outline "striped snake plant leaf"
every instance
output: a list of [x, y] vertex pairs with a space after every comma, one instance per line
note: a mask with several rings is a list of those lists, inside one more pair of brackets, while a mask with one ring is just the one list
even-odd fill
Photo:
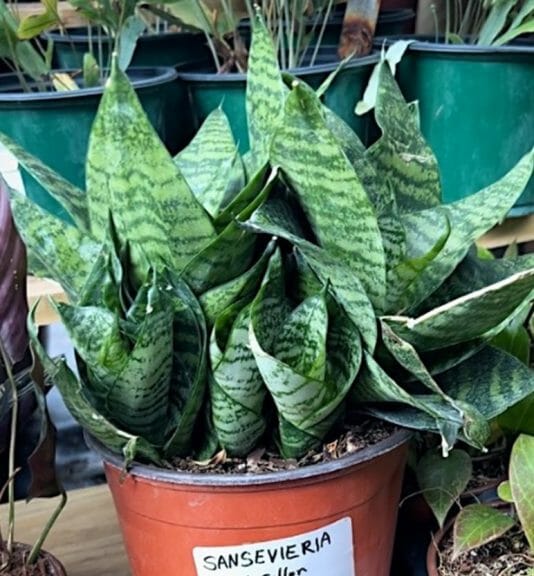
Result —
[[265, 273], [268, 261], [274, 250], [275, 246], [275, 240], [271, 240], [258, 260], [246, 271], [241, 275], [227, 282], [213, 288], [203, 293], [199, 299], [201, 305], [208, 325], [212, 326], [219, 315], [227, 308], [235, 302], [248, 299], [250, 296], [255, 295]]
[[534, 290], [534, 268], [513, 275], [496, 283], [451, 301], [416, 318], [397, 316], [387, 316], [382, 319], [400, 336], [420, 350], [432, 350], [472, 340], [479, 337], [495, 335], [503, 328], [511, 314], [520, 307]]
[[207, 382], [208, 352], [208, 333], [205, 319], [199, 301], [182, 278], [168, 270], [167, 295], [171, 298], [174, 311], [173, 322], [173, 362], [170, 389], [170, 413], [164, 453], [167, 457], [178, 455], [184, 456], [190, 452], [193, 439], [193, 431], [204, 400]]
[[375, 209], [377, 216], [386, 255], [386, 264], [389, 268], [394, 266], [405, 253], [405, 234], [402, 222], [399, 217], [395, 196], [388, 185], [386, 180], [382, 174], [377, 172], [373, 164], [367, 157], [365, 147], [351, 127], [331, 110], [324, 108], [325, 120], [327, 126], [341, 145], [346, 156], [360, 179], [365, 190]]
[[229, 281], [243, 274], [253, 262], [258, 240], [256, 236], [247, 229], [239, 224], [238, 220], [245, 220], [258, 207], [264, 202], [269, 195], [276, 182], [276, 172], [273, 172], [261, 191], [239, 215], [226, 226], [206, 248], [198, 253], [184, 270], [184, 277], [189, 285], [196, 294], [200, 295], [213, 288]]
[[386, 181], [391, 190], [395, 195], [399, 210], [403, 212], [411, 212], [440, 205], [441, 189], [438, 165], [435, 156], [423, 137], [413, 113], [412, 114], [394, 78], [388, 63], [383, 60], [378, 65], [378, 90], [376, 102], [375, 119], [382, 131], [382, 137], [368, 149], [367, 156], [374, 165], [376, 170]]
[[210, 344], [211, 376], [210, 394], [212, 410], [212, 420], [221, 445], [231, 455], [244, 457], [251, 452], [265, 432], [266, 424], [263, 407], [267, 391], [249, 344], [250, 304], [238, 311], [242, 304], [238, 303], [229, 308], [218, 318], [213, 330]]
[[124, 365], [109, 388], [106, 400], [106, 413], [123, 429], [132, 434], [141, 436], [157, 446], [164, 443], [165, 428], [163, 424], [168, 418], [173, 346], [173, 317], [169, 301], [156, 282], [149, 291], [145, 317], [139, 326], [136, 339]]
[[[418, 251], [416, 247], [407, 250], [413, 255], [410, 257], [401, 257], [393, 267], [388, 267], [387, 279], [386, 310], [393, 315], [409, 308], [413, 301], [413, 293], [418, 291], [418, 281], [422, 274], [431, 263], [440, 255], [446, 244], [450, 236], [451, 230], [449, 220], [444, 212], [442, 224], [442, 233], [428, 252], [415, 256]], [[404, 238], [409, 240], [409, 236]]]
[[[320, 243], [334, 257], [347, 266], [361, 282], [374, 305], [379, 311], [383, 308], [385, 296], [385, 256], [375, 211], [359, 179], [336, 140], [324, 122], [321, 103], [297, 82], [286, 101], [283, 122], [276, 131], [271, 148], [271, 163], [280, 167], [291, 186], [296, 192], [312, 228]], [[344, 215], [343, 220], [339, 218], [340, 213]]]
[[342, 306], [349, 317], [360, 332], [366, 346], [370, 351], [375, 349], [377, 338], [377, 324], [374, 309], [368, 296], [359, 280], [348, 267], [341, 263], [328, 252], [303, 239], [299, 234], [299, 225], [284, 203], [271, 198], [253, 213], [251, 217], [242, 224], [251, 230], [283, 238], [295, 245], [297, 250], [324, 285], [328, 284], [332, 295]]
[[529, 367], [505, 352], [491, 346], [487, 346], [463, 362], [436, 377], [438, 384], [451, 397], [475, 406], [487, 420], [493, 419], [534, 392], [534, 373]]
[[17, 228], [26, 246], [34, 261], [40, 262], [48, 277], [60, 283], [72, 302], [77, 301], [101, 248], [100, 244], [91, 237], [72, 226], [50, 215], [21, 194], [12, 191], [11, 196], [11, 205]]
[[215, 233], [209, 217], [197, 201], [151, 125], [128, 79], [115, 62], [92, 129], [89, 146], [87, 165], [87, 195], [92, 230], [96, 237], [104, 239], [108, 229], [108, 218], [110, 209], [123, 242], [129, 241], [135, 263], [140, 259], [139, 253], [146, 255], [152, 264], [161, 267], [164, 262], [178, 271], [182, 270], [192, 258], [215, 238]]
[[246, 108], [250, 145], [252, 152], [251, 159], [255, 170], [258, 169], [268, 161], [271, 142], [276, 129], [282, 120], [286, 91], [279, 68], [277, 56], [271, 36], [262, 19], [258, 13], [254, 19], [252, 41], [248, 61], [246, 96]]
[[60, 203], [63, 209], [81, 231], [89, 234], [90, 226], [86, 194], [57, 173], [48, 167], [37, 158], [27, 152], [6, 135], [0, 132], [0, 143], [6, 147], [16, 158], [19, 163], [52, 197]]
[[[228, 120], [222, 109], [218, 108], [210, 113], [189, 145], [174, 158], [175, 163], [198, 201], [214, 219], [220, 212], [233, 198], [236, 191], [231, 185], [233, 181], [233, 173], [236, 169], [241, 173], [237, 175], [237, 182], [244, 182], [244, 171], [238, 155], [237, 149]], [[202, 169], [199, 169], [200, 158]]]
[[73, 306], [62, 303], [52, 303], [67, 331], [80, 359], [85, 364], [86, 376], [85, 384], [96, 408], [100, 411], [105, 412], [107, 399], [110, 389], [126, 366], [130, 350], [129, 346], [122, 336], [117, 315], [106, 309], [94, 306]]
[[68, 366], [63, 358], [51, 359], [38, 338], [37, 327], [34, 320], [35, 308], [28, 321], [28, 328], [33, 350], [42, 362], [47, 374], [58, 388], [69, 411], [76, 421], [86, 430], [109, 449], [119, 453], [129, 454], [127, 460], [132, 461], [137, 455], [155, 463], [161, 463], [161, 458], [159, 452], [151, 443], [141, 437], [130, 434], [120, 429], [108, 419], [95, 409], [84, 385], [74, 374]]
[[443, 209], [447, 211], [451, 227], [451, 233], [445, 247], [420, 276], [417, 283], [418, 290], [413, 295], [412, 308], [415, 308], [439, 287], [468, 253], [472, 243], [498, 223], [502, 221], [523, 191], [531, 176], [534, 166], [534, 149], [527, 154], [500, 180], [475, 194], [448, 205], [403, 215], [403, 222], [412, 246], [418, 245], [420, 251], [428, 251], [436, 242]]

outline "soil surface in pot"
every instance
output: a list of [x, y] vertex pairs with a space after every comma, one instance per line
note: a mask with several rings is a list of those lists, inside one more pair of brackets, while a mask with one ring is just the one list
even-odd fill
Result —
[[321, 450], [311, 451], [299, 460], [282, 458], [280, 455], [265, 448], [260, 448], [254, 451], [245, 458], [236, 458], [230, 457], [223, 451], [219, 452], [210, 460], [206, 462], [198, 462], [191, 458], [177, 458], [172, 463], [176, 470], [198, 473], [223, 474], [262, 473], [293, 470], [307, 466], [324, 462], [329, 462], [371, 446], [389, 437], [398, 429], [394, 426], [380, 421], [368, 419], [351, 426], [347, 426], [344, 432], [336, 439], [325, 443]]
[[479, 489], [494, 483], [497, 483], [506, 478], [506, 466], [505, 453], [486, 458], [473, 459], [473, 473], [466, 490], [468, 492]]
[[534, 572], [534, 557], [529, 552], [528, 542], [519, 528], [513, 528], [502, 537], [477, 549], [465, 553], [455, 560], [452, 560], [452, 535], [448, 536], [440, 546], [440, 565], [437, 572], [441, 576], [531, 576]]
[[[23, 565], [31, 550], [29, 546], [25, 544], [15, 543], [13, 553], [11, 556], [10, 566], [1, 572], [2, 576], [64, 576], [65, 572], [58, 569], [56, 563], [46, 554], [42, 554], [34, 565], [29, 566]], [[2, 565], [5, 559], [5, 554], [3, 551], [0, 555], [0, 565]]]

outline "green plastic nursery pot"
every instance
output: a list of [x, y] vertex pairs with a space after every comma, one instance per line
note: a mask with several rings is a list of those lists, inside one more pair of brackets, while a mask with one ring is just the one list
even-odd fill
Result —
[[[130, 67], [171, 67], [194, 64], [210, 58], [210, 53], [203, 33], [174, 33], [148, 34], [141, 36], [138, 40]], [[92, 52], [97, 60], [99, 56], [98, 35], [96, 30], [89, 36], [87, 27], [70, 28], [65, 35], [58, 31], [45, 34], [46, 38], [54, 42], [54, 66], [63, 69], [78, 69], [82, 67], [84, 54], [90, 51], [91, 43], [93, 47]], [[102, 36], [102, 54], [103, 62], [108, 63], [110, 56], [111, 39], [107, 36]]]
[[[91, 128], [103, 90], [99, 87], [62, 92], [22, 92], [16, 74], [0, 75], [0, 129], [25, 149], [79, 187], [85, 189], [85, 162]], [[170, 147], [178, 147], [175, 136], [181, 132], [176, 128], [179, 120], [185, 116], [184, 93], [176, 80], [177, 73], [172, 68], [130, 69], [129, 74], [144, 108], [163, 141]], [[68, 216], [61, 206], [30, 176], [22, 169], [22, 177], [27, 195], [48, 211], [67, 220]]]
[[[222, 74], [210, 73], [187, 73], [179, 73], [180, 78], [186, 85], [191, 106], [193, 123], [197, 129], [213, 110], [221, 105], [228, 118], [235, 138], [242, 152], [248, 151], [249, 145], [246, 112], [246, 75], [235, 73]], [[323, 97], [324, 103], [335, 112], [356, 131], [363, 141], [367, 142], [370, 131], [370, 115], [360, 117], [353, 114], [356, 104], [362, 96], [373, 68], [379, 57], [377, 53], [363, 58], [356, 59], [349, 63], [339, 72]], [[337, 48], [324, 46], [319, 55], [319, 63], [311, 67], [305, 67], [289, 71], [316, 89], [339, 66], [335, 54]]]
[[[436, 155], [441, 169], [444, 202], [451, 202], [471, 194], [499, 179], [534, 145], [534, 45], [530, 44], [496, 47], [438, 44], [427, 41], [418, 41], [411, 44], [398, 68], [397, 77], [406, 99], [419, 101], [422, 131]], [[509, 215], [520, 216], [534, 211], [534, 177]]]
[[103, 456], [107, 478], [114, 500], [133, 576], [343, 576], [389, 576], [398, 503], [410, 432], [401, 430], [379, 443], [337, 460], [288, 471], [259, 474], [197, 474], [171, 471], [136, 464], [124, 474], [122, 459], [90, 438], [89, 443]]

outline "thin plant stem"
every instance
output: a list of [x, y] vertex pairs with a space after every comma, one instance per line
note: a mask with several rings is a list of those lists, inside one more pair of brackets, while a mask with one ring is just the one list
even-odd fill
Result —
[[334, 0], [329, 0], [326, 11], [324, 15], [323, 20], [315, 48], [311, 59], [310, 66], [314, 65], [321, 45], [326, 27], [334, 2]]
[[0, 344], [0, 354], [2, 358], [10, 385], [12, 399], [10, 437], [8, 463], [8, 523], [7, 546], [7, 551], [10, 557], [13, 550], [15, 524], [15, 486], [14, 482], [15, 472], [15, 459], [16, 439], [18, 415], [18, 394], [16, 382], [13, 376], [11, 362], [1, 341]]
[[51, 516], [48, 520], [39, 537], [33, 546], [26, 562], [29, 566], [36, 562], [45, 541], [49, 533], [67, 502], [67, 496], [66, 492], [62, 492], [60, 501], [58, 505]]
[[449, 43], [450, 31], [451, 18], [450, 9], [450, 0], [446, 0], [445, 9], [445, 15], [446, 19], [445, 26], [445, 43], [447, 44]]

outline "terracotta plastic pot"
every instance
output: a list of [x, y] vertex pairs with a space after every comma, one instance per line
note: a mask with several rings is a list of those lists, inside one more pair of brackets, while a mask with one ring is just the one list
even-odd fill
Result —
[[278, 473], [221, 475], [174, 472], [137, 464], [124, 476], [122, 459], [89, 438], [89, 443], [103, 455], [107, 478], [115, 502], [133, 576], [367, 576], [389, 576], [398, 503], [410, 432], [398, 431], [389, 438], [357, 453], [335, 461]]

